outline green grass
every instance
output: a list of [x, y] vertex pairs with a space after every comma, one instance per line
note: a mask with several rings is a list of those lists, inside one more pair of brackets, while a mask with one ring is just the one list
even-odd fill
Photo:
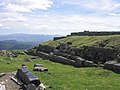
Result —
[[72, 36], [62, 39], [57, 40], [55, 41], [51, 41], [53, 40], [43, 43], [43, 44], [47, 45], [56, 46], [59, 42], [63, 41], [61, 42], [72, 42], [73, 44], [74, 45], [78, 47], [85, 46], [98, 46], [102, 47], [109, 48], [119, 49], [120, 51], [120, 35], [110, 35], [108, 36]]
[[[48, 60], [42, 60], [41, 58], [37, 58], [35, 59], [31, 62], [26, 62], [22, 61], [23, 59], [24, 58], [29, 57], [29, 58], [33, 56], [21, 55], [16, 58], [12, 58], [11, 61], [8, 57], [4, 57], [0, 56], [0, 72], [7, 72], [16, 71], [22, 64], [26, 64], [29, 70], [36, 74], [40, 79], [42, 83], [48, 86], [50, 86], [53, 88], [47, 88], [47, 90], [120, 90], [120, 74], [113, 73], [112, 71], [104, 70], [103, 69], [99, 67], [100, 68], [91, 67], [93, 68], [74, 68], [76, 67], [61, 64], [52, 62]], [[39, 63], [44, 65], [44, 67], [46, 67], [50, 70], [46, 73], [38, 72], [34, 72], [33, 70], [33, 66], [35, 63]]]

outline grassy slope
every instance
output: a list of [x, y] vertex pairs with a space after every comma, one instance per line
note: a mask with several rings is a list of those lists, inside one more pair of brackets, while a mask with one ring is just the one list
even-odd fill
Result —
[[[46, 90], [120, 90], [120, 84], [119, 86], [120, 80], [120, 74], [116, 74], [112, 72], [107, 70], [103, 70], [102, 68], [76, 68], [71, 66], [59, 64], [60, 63], [56, 63], [46, 60], [42, 60], [41, 58], [37, 58], [35, 59], [31, 62], [23, 62], [22, 59], [28, 57], [32, 57], [30, 56], [20, 55], [20, 56], [11, 60], [10, 59], [10, 58], [0, 56], [0, 72], [7, 72], [16, 71], [21, 65], [21, 64], [25, 63], [32, 72], [34, 73], [40, 78], [41, 82], [42, 82], [46, 85], [52, 86], [53, 88]], [[44, 65], [44, 67], [46, 67], [50, 70], [47, 73], [35, 72], [32, 71], [33, 69], [33, 65], [36, 63], [40, 63]], [[6, 64], [9, 62], [11, 64]]]
[[72, 44], [78, 47], [80, 47], [84, 45], [89, 46], [95, 46], [106, 47], [110, 48], [119, 49], [120, 51], [120, 35], [112, 35], [108, 36], [73, 36], [58, 40], [54, 41], [49, 41], [42, 44], [56, 46], [59, 42], [64, 41], [65, 42], [69, 42], [67, 41], [74, 43]]

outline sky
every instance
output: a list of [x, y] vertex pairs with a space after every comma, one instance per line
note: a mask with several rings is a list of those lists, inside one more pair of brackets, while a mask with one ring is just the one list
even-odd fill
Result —
[[7, 34], [18, 33], [37, 34], [52, 34], [66, 35], [70, 34], [72, 32], [80, 32], [85, 30], [90, 31], [120, 31], [120, 0], [0, 0], [0, 34]]

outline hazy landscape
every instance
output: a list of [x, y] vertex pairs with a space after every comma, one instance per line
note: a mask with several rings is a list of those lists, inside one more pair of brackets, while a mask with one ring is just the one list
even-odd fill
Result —
[[11, 34], [9, 35], [0, 35], [0, 50], [14, 50], [23, 49], [27, 49], [32, 48], [32, 47], [42, 43], [46, 41], [51, 40], [54, 38], [52, 37], [59, 36], [61, 35], [43, 35], [29, 34]]
[[120, 29], [120, 0], [0, 0], [0, 90], [120, 90]]

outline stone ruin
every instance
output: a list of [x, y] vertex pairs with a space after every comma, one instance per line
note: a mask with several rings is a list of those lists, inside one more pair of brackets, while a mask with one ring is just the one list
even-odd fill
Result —
[[62, 42], [56, 47], [57, 48], [46, 45], [38, 45], [40, 46], [36, 49], [35, 50], [33, 49], [28, 50], [27, 54], [34, 55], [34, 56], [38, 56], [44, 59], [48, 59], [52, 61], [61, 63], [74, 66], [77, 67], [87, 67], [92, 66], [96, 66], [98, 65], [94, 63], [94, 62], [86, 60], [76, 55], [74, 51], [70, 50], [71, 45], [72, 46], [71, 44], [73, 43], [68, 42], [66, 43]]
[[111, 35], [120, 35], [120, 31], [115, 31], [117, 32], [113, 31], [110, 32], [108, 31], [109, 32], [105, 31], [98, 32], [90, 31], [92, 32], [88, 31], [85, 30], [84, 32], [74, 32], [69, 35], [60, 37], [54, 37], [53, 39], [54, 41], [57, 40], [65, 38], [71, 36], [98, 36]]
[[115, 60], [117, 59], [118, 61], [118, 56], [120, 52], [120, 51], [115, 50], [113, 49], [98, 47], [89, 46], [85, 46], [78, 48], [74, 46], [73, 46], [71, 42], [61, 42], [56, 46], [58, 47], [54, 47], [47, 45], [39, 45], [38, 47], [30, 49], [26, 51], [27, 54], [36, 56], [40, 57], [44, 59], [47, 59], [51, 61], [60, 63], [68, 65], [71, 65], [77, 67], [91, 67], [96, 66], [94, 67], [100, 66], [104, 66], [104, 64], [106, 65], [105, 63], [109, 61]]
[[83, 31], [85, 32], [81, 32], [71, 33], [70, 37], [71, 36], [97, 36], [110, 35], [120, 35], [120, 32], [118, 31], [115, 32], [114, 30], [113, 32], [107, 31], [109, 32], [105, 31], [97, 32], [91, 31], [93, 32], [87, 31]]
[[17, 83], [17, 84], [21, 86], [23, 90], [45, 90], [45, 86], [41, 83], [38, 77], [27, 69], [26, 65], [22, 65], [18, 70], [15, 76], [10, 78]]
[[34, 68], [33, 71], [34, 71], [47, 72], [48, 70], [48, 68], [44, 68], [42, 64], [34, 64]]
[[17, 53], [9, 52], [6, 50], [0, 50], [0, 56], [4, 56], [11, 57], [17, 57], [19, 55]]

